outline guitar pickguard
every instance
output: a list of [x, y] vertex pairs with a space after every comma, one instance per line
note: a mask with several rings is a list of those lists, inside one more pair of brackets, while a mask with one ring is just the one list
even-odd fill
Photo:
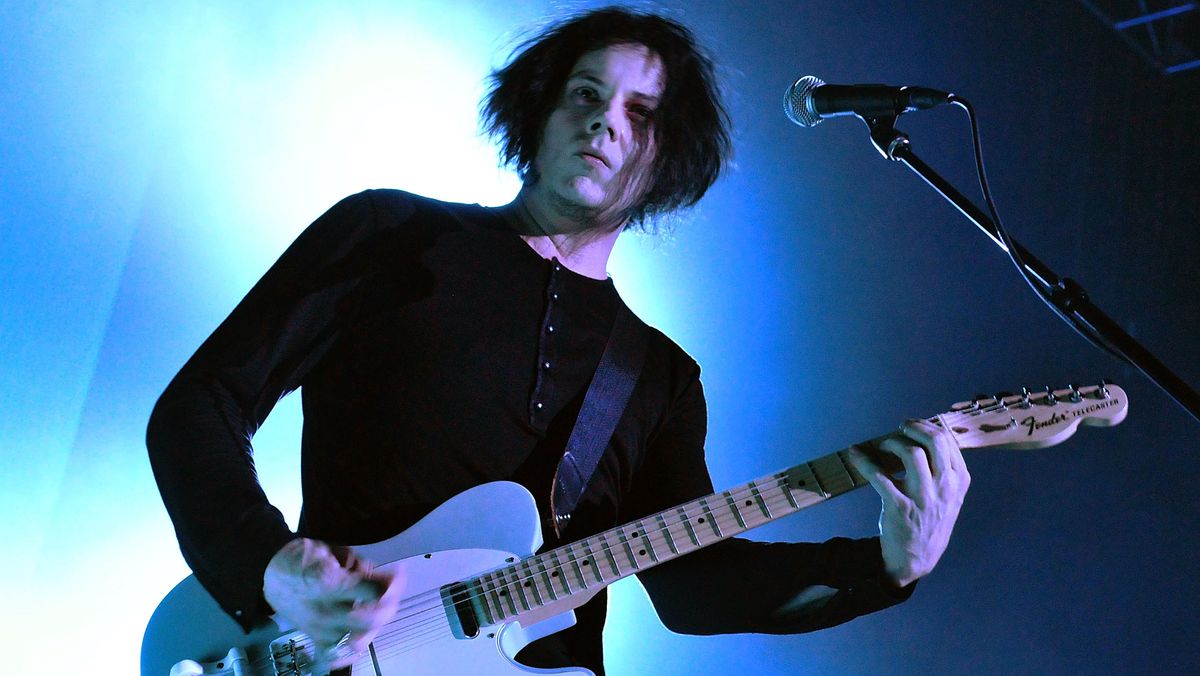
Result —
[[[512, 657], [528, 642], [575, 624], [570, 611], [526, 628], [517, 623], [483, 626], [473, 638], [454, 638], [447, 614], [435, 592], [443, 585], [470, 578], [529, 555], [542, 543], [535, 501], [522, 486], [509, 482], [496, 482], [475, 487], [446, 502], [404, 532], [383, 542], [354, 548], [381, 569], [394, 571], [404, 581], [406, 600], [428, 593], [407, 619], [403, 609], [373, 642], [374, 654], [355, 663], [354, 675], [375, 673], [373, 661], [378, 661], [381, 676], [551, 673], [590, 676], [591, 672], [583, 669], [541, 670], [514, 663]], [[242, 649], [247, 657], [245, 676], [309, 676], [303, 659], [294, 668], [274, 663], [268, 645], [292, 630], [272, 622], [245, 635], [190, 575], [165, 597], [151, 619], [142, 643], [141, 676], [167, 676], [181, 661], [190, 660], [206, 669], [221, 665], [221, 670], [190, 673], [238, 673], [222, 661], [232, 648]]]

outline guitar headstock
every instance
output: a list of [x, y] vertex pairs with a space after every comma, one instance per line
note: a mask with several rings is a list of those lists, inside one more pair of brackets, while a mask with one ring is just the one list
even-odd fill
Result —
[[1024, 388], [1020, 394], [1002, 392], [992, 396], [980, 395], [970, 401], [957, 403], [935, 420], [949, 425], [962, 448], [980, 448], [1033, 449], [1055, 445], [1072, 436], [1080, 425], [1107, 427], [1118, 424], [1126, 417], [1128, 404], [1125, 392], [1116, 385], [1105, 383], [1099, 385], [1058, 389], [1047, 388], [1034, 392]]

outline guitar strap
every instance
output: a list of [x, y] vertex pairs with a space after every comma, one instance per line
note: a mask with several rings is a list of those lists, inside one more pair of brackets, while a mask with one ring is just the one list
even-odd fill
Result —
[[618, 303], [618, 311], [602, 357], [584, 398], [582, 406], [554, 476], [550, 503], [555, 533], [561, 537], [601, 458], [626, 407], [644, 363], [646, 348], [646, 331], [640, 330], [640, 322], [623, 303]]

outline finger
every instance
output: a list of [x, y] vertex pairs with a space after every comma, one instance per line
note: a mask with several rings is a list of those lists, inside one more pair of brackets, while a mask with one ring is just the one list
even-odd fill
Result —
[[957, 437], [953, 434], [950, 424], [945, 420], [943, 416], [939, 416], [942, 426], [945, 430], [950, 442], [949, 447], [950, 465], [958, 472], [962, 475], [962, 479], [969, 483], [970, 478], [967, 469], [965, 460], [962, 454], [962, 449]]
[[381, 599], [389, 587], [389, 580], [380, 578], [375, 576], [369, 577], [354, 573], [345, 573], [337, 586], [327, 591], [323, 596], [328, 600], [360, 604], [365, 603], [372, 603]]
[[336, 642], [330, 643], [315, 642], [314, 649], [315, 662], [310, 674], [329, 674], [338, 669], [348, 667], [352, 664], [356, 654], [349, 642], [344, 637]]
[[900, 459], [905, 469], [905, 474], [903, 482], [906, 494], [923, 505], [931, 493], [933, 484], [933, 480], [925, 450], [920, 447], [911, 446], [909, 439], [889, 436], [879, 445], [882, 449], [894, 455]]
[[925, 421], [913, 419], [905, 422], [901, 427], [901, 432], [927, 450], [932, 477], [939, 477], [948, 472], [953, 470], [953, 463], [949, 452], [950, 448], [958, 446], [944, 429]]
[[338, 589], [346, 586], [348, 572], [343, 567], [334, 551], [322, 542], [316, 541], [306, 541], [306, 545], [301, 554], [299, 561], [300, 575], [305, 584], [321, 592]]
[[373, 602], [355, 606], [346, 611], [344, 620], [350, 631], [360, 633], [378, 628], [390, 621], [397, 611], [398, 607], [398, 600], [389, 602]]
[[857, 447], [851, 446], [849, 450], [849, 458], [859, 472], [871, 485], [882, 498], [890, 501], [894, 504], [900, 504], [907, 499], [895, 485], [893, 479], [889, 476], [871, 459]]
[[343, 640], [351, 631], [344, 620], [335, 613], [322, 613], [321, 617], [313, 619], [304, 627], [304, 631], [315, 643], [327, 647], [335, 645]]

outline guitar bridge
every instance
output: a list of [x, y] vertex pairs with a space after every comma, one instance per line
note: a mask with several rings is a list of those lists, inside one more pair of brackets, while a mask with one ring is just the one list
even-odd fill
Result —
[[312, 639], [304, 633], [296, 631], [282, 635], [269, 644], [269, 651], [275, 676], [312, 676], [316, 661], [314, 653], [314, 645]]

